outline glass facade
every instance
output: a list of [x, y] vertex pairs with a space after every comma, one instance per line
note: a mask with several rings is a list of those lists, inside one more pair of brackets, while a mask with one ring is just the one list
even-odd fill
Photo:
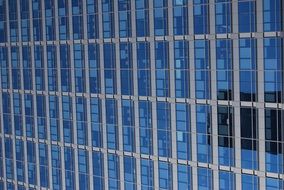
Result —
[[284, 82], [284, 53], [283, 42], [284, 0], [84, 0], [0, 0], [0, 190], [67, 189], [115, 190], [119, 189], [136, 190], [172, 189], [209, 190], [267, 189], [274, 190], [284, 188]]

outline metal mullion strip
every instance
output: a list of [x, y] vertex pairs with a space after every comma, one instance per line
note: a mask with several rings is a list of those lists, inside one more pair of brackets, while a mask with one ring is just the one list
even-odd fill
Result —
[[[256, 39], [257, 42], [256, 47], [257, 47], [256, 51], [257, 59], [257, 71], [258, 69], [257, 76], [257, 100], [259, 105], [257, 106], [258, 108], [258, 124], [257, 124], [259, 128], [258, 130], [259, 136], [258, 135], [259, 142], [258, 146], [259, 152], [259, 158], [258, 163], [259, 161], [258, 175], [260, 175], [259, 180], [259, 185], [260, 189], [266, 189], [266, 187], [265, 168], [266, 164], [265, 163], [265, 115], [264, 104], [261, 102], [264, 102], [264, 57], [263, 53], [264, 47], [264, 42], [263, 35]], [[257, 27], [256, 25], [257, 31], [258, 33], [263, 32], [263, 1], [256, 1], [256, 20]]]
[[153, 142], [152, 147], [153, 145], [153, 156], [149, 157], [153, 160], [154, 166], [154, 187], [155, 189], [159, 189], [159, 175], [158, 158], [158, 148], [157, 131], [157, 107], [156, 100], [152, 100], [154, 101], [151, 101], [152, 105], [152, 121], [153, 135], [152, 133]]
[[[107, 137], [106, 122], [105, 95], [105, 87], [104, 68], [104, 62], [103, 35], [103, 30], [102, 11], [102, 0], [98, 0], [98, 7], [99, 27], [99, 37], [100, 65], [100, 90], [101, 94], [100, 98], [101, 102], [101, 109], [102, 113], [101, 115], [103, 138], [103, 148], [106, 149], [107, 149]], [[108, 189], [108, 163], [107, 152], [104, 152], [104, 188], [107, 189]]]
[[75, 185], [76, 189], [79, 189], [79, 180], [78, 161], [78, 153], [77, 132], [77, 128], [76, 109], [76, 101], [75, 82], [75, 78], [74, 71], [75, 73], [74, 64], [73, 48], [74, 48], [73, 44], [70, 44], [69, 49], [70, 53], [71, 71], [72, 89], [72, 93], [71, 91], [72, 96], [68, 96], [72, 98], [72, 117], [73, 135], [73, 141], [72, 146], [71, 146], [74, 151], [74, 158], [75, 172], [74, 170], [75, 178]]
[[[218, 130], [217, 125], [218, 127], [217, 108], [217, 83], [216, 62], [216, 41], [217, 40], [213, 39], [209, 41], [210, 45], [209, 47], [210, 55], [210, 64], [211, 74], [210, 72], [211, 78], [211, 85], [210, 83], [211, 89], [211, 99], [213, 106], [211, 106], [212, 108], [212, 128], [211, 126], [212, 132], [212, 161], [213, 165], [212, 166], [213, 178], [212, 180], [214, 181], [213, 186], [214, 189], [219, 189], [219, 174], [218, 167], [214, 167], [218, 165]], [[215, 0], [209, 0], [209, 19], [210, 35], [215, 37]]]
[[62, 186], [60, 187], [64, 190], [66, 189], [65, 179], [65, 164], [64, 147], [64, 139], [63, 128], [63, 124], [62, 103], [62, 96], [63, 95], [59, 94], [58, 99], [59, 118], [59, 122], [60, 138], [60, 142], [58, 142], [58, 144], [60, 148], [60, 154], [61, 168], [61, 174], [62, 182], [61, 180]]
[[135, 175], [136, 181], [136, 185], [138, 190], [141, 189], [141, 170], [140, 159], [138, 159], [140, 156], [140, 142], [139, 113], [139, 99], [134, 97], [138, 97], [138, 78], [137, 67], [138, 69], [137, 62], [137, 44], [135, 40], [136, 38], [136, 10], [135, 3], [133, 0], [131, 3], [131, 17], [132, 37], [132, 42], [131, 40], [132, 48], [132, 60], [133, 66], [132, 70], [133, 78], [133, 85], [134, 105], [134, 120], [135, 138], [134, 136], [135, 142], [135, 152], [137, 153], [135, 157], [136, 171], [136, 177]]
[[[101, 118], [102, 124], [103, 142], [102, 140], [103, 144], [102, 148], [107, 149], [107, 137], [106, 122], [106, 118], [105, 99], [105, 89], [104, 70], [104, 60], [103, 41], [103, 28], [102, 9], [102, 0], [98, 0], [98, 13], [99, 33], [99, 41], [98, 39], [99, 44], [99, 48], [100, 54], [99, 58], [100, 66], [100, 94], [101, 96], [99, 97], [101, 101]], [[107, 189], [108, 189], [108, 161], [107, 154], [106, 150], [105, 152], [102, 151], [104, 155], [103, 157], [104, 175], [104, 188]]]
[[46, 123], [47, 141], [46, 145], [48, 146], [47, 155], [48, 153], [48, 166], [49, 182], [49, 188], [52, 188], [52, 183], [53, 185], [52, 180], [53, 180], [52, 177], [52, 169], [51, 152], [51, 137], [50, 133], [51, 134], [50, 122], [49, 105], [49, 96], [47, 93], [47, 96], [45, 96], [46, 115]]
[[[175, 100], [175, 69], [174, 52], [174, 48], [173, 31], [173, 2], [172, 0], [168, 0], [168, 10], [167, 8], [168, 14], [168, 27], [169, 37], [170, 41], [168, 42], [169, 46], [168, 45], [169, 61], [169, 67], [170, 87], [170, 98], [171, 96], [170, 104], [170, 108], [171, 116], [170, 114], [171, 122], [171, 151], [172, 161], [174, 161], [174, 163], [172, 163], [172, 175], [173, 179], [172, 180], [172, 184], [177, 184], [178, 179], [177, 172], [177, 161], [176, 163], [177, 156], [177, 152], [176, 131], [176, 116], [175, 111], [176, 113]], [[178, 187], [174, 186], [172, 187], [175, 189]]]
[[193, 6], [193, 2], [188, 2], [188, 23], [189, 39], [188, 37], [189, 43], [189, 58], [190, 82], [190, 98], [194, 100], [190, 102], [189, 100], [191, 113], [190, 112], [191, 124], [191, 130], [190, 134], [191, 144], [191, 156], [192, 166], [191, 168], [192, 190], [197, 190], [198, 185], [197, 170], [197, 151], [196, 124], [196, 113], [195, 86], [195, 62], [194, 55], [195, 57], [194, 44], [194, 23]]
[[[60, 84], [60, 80], [58, 77], [58, 73], [60, 73], [60, 66], [59, 68], [60, 61], [59, 54], [58, 41], [56, 40], [59, 40], [59, 31], [58, 33], [59, 28], [58, 23], [59, 25], [58, 18], [58, 4], [55, 0], [54, 3], [54, 17], [55, 37], [55, 41], [52, 43], [54, 44], [53, 47], [55, 48], [56, 52], [56, 68], [57, 66], [56, 73], [57, 78], [56, 89], [57, 90], [56, 95], [55, 95], [58, 99], [59, 101], [60, 96], [58, 92], [60, 87], [59, 87], [61, 83]], [[52, 152], [51, 133], [50, 123], [49, 104], [49, 94], [46, 98], [46, 109], [47, 129], [48, 135], [47, 133], [48, 145], [48, 161], [49, 169], [48, 167], [49, 173], [49, 188], [53, 189], [53, 184], [52, 157]], [[61, 131], [61, 127], [59, 127], [60, 129]], [[48, 75], [47, 78], [48, 80]]]
[[234, 171], [235, 175], [235, 179], [236, 189], [240, 189], [242, 188], [241, 183], [242, 185], [241, 172], [241, 141], [240, 136], [241, 138], [240, 123], [240, 87], [239, 66], [239, 36], [238, 31], [239, 33], [238, 24], [238, 1], [232, 1], [232, 18], [233, 40], [233, 91], [233, 95], [234, 103], [233, 101], [234, 113], [234, 134], [235, 156], [235, 169]]
[[93, 167], [92, 150], [92, 130], [91, 119], [90, 96], [88, 96], [87, 98], [86, 96], [87, 111], [86, 109], [87, 115], [87, 119], [88, 135], [87, 139], [88, 138], [87, 148], [88, 152], [88, 167], [89, 183], [89, 187], [90, 189], [94, 189], [93, 178]]
[[[2, 160], [1, 159], [0, 161], [2, 161], [2, 169], [1, 167], [0, 170], [2, 170], [3, 174], [2, 179], [3, 179], [4, 189], [6, 189], [6, 167], [5, 163], [7, 163], [3, 160], [5, 160], [5, 148], [4, 144], [5, 146], [4, 137], [5, 137], [4, 132], [4, 124], [3, 119], [2, 98], [2, 92], [3, 94], [2, 90], [1, 90], [0, 91], [0, 106], [1, 104], [0, 109], [0, 135], [1, 139], [0, 137], [1, 143], [0, 149], [2, 156]], [[0, 77], [0, 89], [3, 89], [2, 88], [2, 77]]]
[[[60, 158], [61, 164], [60, 162], [61, 168], [60, 167], [61, 179], [61, 189], [65, 190], [66, 189], [65, 167], [64, 148], [64, 139], [63, 122], [62, 103], [62, 98], [61, 79], [61, 75], [60, 56], [60, 43], [56, 43], [56, 51], [57, 71], [57, 87], [58, 93], [57, 91], [56, 95], [58, 98], [58, 104], [59, 116], [58, 114], [59, 130], [60, 140], [58, 143], [59, 149], [60, 147]], [[56, 39], [59, 40], [59, 25], [58, 18], [59, 20], [58, 13], [58, 4], [56, 1], [55, 6], [55, 18], [56, 16], [55, 23], [55, 29]]]
[[[59, 117], [59, 122], [60, 138], [60, 142], [58, 142], [58, 146], [60, 147], [60, 152], [61, 170], [61, 175], [62, 181], [61, 179], [62, 186], [60, 187], [64, 190], [66, 189], [66, 183], [65, 185], [66, 180], [65, 175], [65, 163], [64, 146], [64, 142], [63, 119], [62, 99], [62, 95], [60, 94], [58, 94], [58, 101]], [[57, 57], [57, 61], [59, 59], [60, 61], [59, 55], [58, 53]], [[59, 47], [57, 47], [57, 51], [59, 54]], [[61, 85], [60, 88], [58, 89], [61, 89]], [[60, 76], [61, 75], [57, 76], [60, 77]]]
[[[39, 165], [39, 154], [38, 145], [39, 141], [38, 137], [37, 116], [37, 95], [36, 91], [33, 91], [32, 95], [33, 97], [33, 107], [34, 105], [33, 109], [34, 125], [34, 137], [33, 142], [35, 145], [35, 150], [36, 164], [35, 162], [36, 168], [37, 181], [36, 185], [39, 186], [40, 186], [40, 179], [39, 172], [40, 174]], [[33, 85], [35, 86], [35, 84]], [[37, 88], [33, 88], [35, 89]], [[33, 58], [34, 60], [34, 57]]]
[[[30, 57], [31, 64], [32, 78], [32, 91], [29, 92], [33, 94], [33, 90], [35, 90], [35, 78], [34, 59], [34, 53], [33, 34], [33, 23], [32, 4], [32, 0], [29, 0], [29, 7], [30, 31], [30, 39], [31, 41], [29, 45]], [[27, 149], [27, 138], [26, 134], [25, 115], [25, 109], [22, 109], [23, 118], [23, 122], [24, 126], [23, 125], [24, 142], [25, 164], [25, 183], [28, 184], [28, 163], [27, 154], [28, 156]], [[23, 94], [22, 97], [22, 105], [24, 108], [25, 104], [25, 94]]]
[[234, 59], [233, 57], [234, 76], [233, 84], [234, 86], [234, 99], [235, 101], [233, 105], [234, 111], [234, 135], [235, 155], [235, 166], [236, 170], [233, 172], [236, 173], [236, 189], [241, 189], [241, 174], [240, 176], [241, 170], [241, 141], [240, 116], [240, 102], [236, 102], [237, 100], [239, 101], [240, 95], [240, 91], [239, 90], [240, 86], [239, 77], [239, 43], [238, 38], [237, 40], [233, 40], [233, 51]]
[[86, 97], [85, 95], [86, 103], [87, 123], [88, 128], [87, 126], [88, 133], [87, 131], [88, 144], [87, 142], [88, 148], [87, 147], [88, 152], [88, 165], [89, 185], [89, 189], [94, 189], [93, 178], [93, 170], [92, 151], [92, 131], [90, 103], [90, 85], [89, 76], [88, 49], [88, 45], [87, 22], [87, 17], [86, 13], [87, 13], [86, 1], [84, 1], [83, 4], [83, 14], [84, 42], [84, 51], [85, 71], [85, 77], [86, 85], [85, 83], [86, 93]]
[[[45, 99], [46, 115], [46, 122], [47, 142], [51, 142], [50, 133], [51, 133], [50, 124], [49, 107], [49, 95], [48, 90], [49, 92], [48, 85], [48, 77], [47, 60], [47, 46], [45, 42], [43, 45], [43, 50], [44, 68], [45, 86], [45, 90], [44, 95]], [[44, 143], [47, 145], [48, 149], [48, 162], [49, 168], [48, 166], [49, 178], [49, 186], [51, 189], [52, 185], [52, 173], [51, 150], [51, 144], [49, 143]], [[43, 31], [45, 31], [45, 27], [43, 27]], [[42, 12], [45, 12], [44, 9], [45, 11], [44, 7]], [[44, 18], [43, 20], [45, 20]]]
[[174, 35], [173, 32], [173, 0], [168, 0], [167, 9], [167, 11], [168, 15], [167, 13], [168, 19], [168, 36], [171, 37]]
[[[2, 101], [2, 91], [1, 89], [0, 96], [0, 114], [1, 112], [0, 123], [1, 132], [2, 140], [1, 138], [2, 144], [2, 148], [1, 146], [2, 154], [2, 163], [3, 169], [2, 167], [3, 175], [3, 184], [4, 190], [8, 189], [7, 188], [6, 168], [6, 163], [5, 146], [5, 142], [4, 123], [3, 118]], [[6, 11], [5, 9], [6, 17], [6, 23], [7, 29], [6, 27], [7, 37], [7, 41], [9, 45], [10, 43], [10, 37], [9, 39], [10, 33], [9, 29], [10, 27], [8, 23], [9, 19], [8, 0], [6, 0], [5, 3], [6, 7], [5, 5]], [[7, 46], [8, 60], [6, 61], [10, 62], [10, 48], [8, 47]], [[10, 84], [8, 85], [11, 85], [11, 81], [10, 69], [9, 70], [9, 81], [8, 81]], [[2, 79], [0, 76], [0, 87], [2, 90], [2, 83], [1, 79]], [[9, 66], [10, 68], [10, 63], [9, 62]]]
[[[39, 141], [38, 132], [37, 109], [37, 91], [35, 87], [34, 89], [33, 99], [34, 107], [34, 117], [35, 137], [34, 144], [35, 142], [36, 166], [37, 184], [38, 188], [39, 187], [41, 186], [40, 182], [40, 170], [39, 151]], [[46, 52], [46, 46], [45, 41], [46, 37], [45, 32], [45, 8], [44, 1], [42, 1], [41, 3], [42, 25], [41, 24], [42, 31], [41, 29], [42, 33], [43, 41], [40, 46], [43, 51], [42, 53], [43, 57], [43, 60], [41, 60], [43, 64], [44, 70], [44, 77], [45, 79], [44, 90], [48, 90], [47, 89], [47, 76], [47, 70]], [[45, 95], [45, 91], [42, 93], [44, 94], [41, 93], [46, 99]]]
[[[13, 104], [14, 99], [13, 97], [14, 93], [11, 93], [11, 97], [10, 95], [11, 101], [11, 111], [12, 129], [12, 133], [14, 137], [13, 142], [13, 146], [14, 146], [13, 150], [14, 168], [14, 180], [17, 181], [17, 172], [16, 153], [16, 136], [15, 129], [14, 112], [14, 108]], [[17, 44], [18, 50], [18, 58], [20, 66], [19, 69], [20, 69], [21, 77], [20, 75], [21, 83], [21, 88], [18, 93], [21, 98], [21, 91], [24, 90], [23, 70], [22, 51], [22, 44], [20, 43]], [[18, 42], [21, 42], [21, 37], [22, 39], [21, 32], [21, 23], [20, 6], [20, 2], [21, 1], [17, 0], [17, 15], [18, 33]], [[16, 185], [15, 188], [16, 189], [17, 189]], [[11, 77], [12, 79], [12, 74]], [[23, 108], [22, 110], [24, 110]]]
[[[117, 95], [121, 95], [121, 85], [120, 66], [120, 49], [119, 44], [120, 46], [119, 39], [119, 16], [118, 5], [118, 1], [113, 1], [114, 13], [115, 36], [114, 43], [115, 41], [115, 47], [116, 67], [116, 86], [117, 84], [116, 93]], [[117, 109], [118, 122], [116, 127], [118, 127], [118, 131], [117, 129], [118, 135], [118, 144], [119, 142], [118, 150], [123, 151], [123, 135], [122, 116], [122, 100], [123, 99], [119, 98], [117, 100]], [[124, 161], [123, 156], [120, 160], [119, 158], [119, 166], [120, 170], [119, 174], [120, 178], [120, 188], [123, 189], [124, 189]]]
[[[74, 49], [73, 30], [73, 22], [72, 18], [73, 14], [72, 9], [72, 2], [70, 1], [68, 1], [68, 9], [69, 9], [68, 13], [69, 19], [68, 17], [69, 27], [70, 25], [69, 30], [70, 40], [68, 44], [69, 46], [68, 50], [70, 54], [70, 59], [69, 59], [71, 67], [71, 82], [72, 88], [71, 88], [72, 108], [72, 114], [73, 138], [73, 142], [71, 148], [73, 149], [74, 155], [74, 165], [75, 185], [75, 189], [79, 189], [79, 181], [78, 162], [78, 149], [77, 138], [76, 111], [76, 98], [75, 79], [74, 59]], [[70, 94], [69, 92], [69, 96], [70, 98]]]
[[[6, 179], [7, 181], [6, 174], [6, 164], [5, 157], [6, 159], [5, 150], [5, 140], [4, 142], [5, 137], [4, 132], [3, 117], [3, 113], [2, 106], [0, 106], [0, 111], [1, 115], [0, 120], [1, 135], [1, 148], [0, 146], [2, 153], [2, 167], [1, 169], [3, 173], [3, 179], [2, 177], [3, 181], [4, 189], [7, 189], [6, 184]], [[0, 92], [0, 105], [2, 105], [2, 92]], [[0, 80], [0, 88], [1, 86], [1, 78]]]
[[[176, 129], [176, 103], [177, 102], [173, 101], [171, 102], [170, 103], [170, 108], [171, 116], [170, 114], [171, 122], [171, 141], [172, 141], [171, 145], [172, 153], [171, 151], [172, 157], [172, 175], [173, 179], [172, 180], [172, 184], [179, 184], [178, 183], [177, 165], [177, 152]], [[178, 187], [174, 185], [173, 185], [173, 189], [177, 189]], [[172, 60], [171, 58], [170, 60]]]
[[[11, 124], [12, 128], [11, 131], [11, 136], [9, 137], [12, 141], [13, 151], [13, 178], [16, 182], [17, 181], [17, 177], [16, 160], [15, 141], [15, 135], [14, 120], [13, 101], [13, 87], [12, 82], [13, 78], [12, 71], [12, 63], [11, 50], [11, 46], [9, 46], [8, 49], [8, 61], [9, 65], [10, 87], [9, 91], [10, 99], [10, 110]], [[8, 21], [10, 21], [9, 18], [9, 5], [7, 0], [6, 2], [6, 12], [8, 27], [7, 26], [8, 39], [8, 43], [11, 44], [10, 41], [10, 25]], [[18, 56], [18, 60], [19, 62], [19, 58]], [[4, 143], [4, 146], [4, 151], [5, 149]], [[3, 137], [5, 138], [4, 135]], [[5, 170], [4, 172], [6, 172]], [[5, 162], [6, 164], [6, 161]]]
[[58, 18], [59, 20], [58, 13], [58, 2], [56, 1], [52, 2], [54, 3], [54, 16], [55, 32], [55, 43], [58, 44], [60, 39], [59, 38], [59, 23]]
[[[22, 42], [21, 27], [21, 13], [20, 6], [20, 2], [21, 1], [17, 0], [17, 21], [18, 27], [17, 25], [18, 29], [18, 42]], [[17, 46], [21, 46], [21, 43], [20, 43], [18, 44], [17, 45]]]
[[151, 91], [152, 97], [148, 97], [148, 101], [151, 101], [152, 105], [152, 126], [153, 134], [152, 132], [153, 144], [152, 142], [153, 150], [153, 156], [151, 156], [152, 160], [153, 160], [154, 170], [154, 187], [155, 189], [159, 189], [159, 177], [158, 156], [158, 148], [157, 143], [158, 145], [157, 136], [157, 126], [156, 99], [156, 90], [155, 61], [155, 48], [154, 27], [154, 14], [153, 1], [148, 1], [149, 13], [149, 31], [150, 37], [147, 39], [150, 43], [150, 55], [151, 75]]
[[50, 133], [51, 133], [50, 123], [49, 106], [49, 97], [48, 93], [45, 97], [46, 114], [46, 122], [47, 142], [46, 144], [48, 148], [48, 154], [47, 152], [48, 156], [48, 164], [49, 168], [48, 166], [49, 183], [49, 188], [52, 188], [52, 169], [51, 152], [51, 140], [50, 135], [51, 137]]

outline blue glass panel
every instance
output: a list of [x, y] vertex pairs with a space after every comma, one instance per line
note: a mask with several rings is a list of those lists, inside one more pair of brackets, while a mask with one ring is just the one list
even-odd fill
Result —
[[102, 7], [103, 29], [103, 37], [105, 38], [109, 38], [114, 37], [114, 30], [115, 32], [114, 25], [114, 18], [113, 5], [113, 1], [111, 0], [102, 0]]
[[157, 136], [158, 144], [158, 155], [161, 156], [167, 157], [171, 157], [171, 132], [170, 113], [170, 104], [167, 102], [157, 102], [157, 132], [158, 138]]
[[49, 175], [48, 156], [48, 152], [47, 145], [42, 143], [39, 143], [38, 148], [39, 146], [39, 153], [40, 175], [40, 185], [43, 187], [48, 187], [49, 181]]
[[61, 168], [60, 170], [61, 164], [61, 158], [60, 154], [61, 154], [59, 146], [55, 145], [52, 145], [51, 150], [52, 171], [52, 179], [53, 184], [52, 185], [53, 189], [58, 190], [61, 188]]
[[74, 156], [74, 152], [73, 148], [69, 147], [64, 147], [64, 151], [65, 173], [65, 180], [66, 189], [74, 189], [75, 187], [75, 175], [74, 171], [75, 169]]
[[266, 181], [266, 190], [277, 190], [282, 189], [284, 188], [284, 184], [283, 180], [275, 178], [268, 178], [267, 176]]
[[12, 47], [11, 50], [11, 58], [12, 74], [12, 83], [13, 89], [21, 89], [21, 75], [20, 66], [21, 68], [20, 64], [19, 49], [18, 47]]
[[136, 165], [135, 158], [133, 157], [128, 156], [124, 156], [124, 183], [125, 189], [130, 190], [135, 190], [136, 188]]
[[263, 24], [264, 30], [265, 32], [272, 31], [278, 31], [282, 29], [281, 14], [281, 0], [263, 0]]
[[174, 44], [174, 49], [175, 69], [175, 93], [177, 98], [188, 98], [189, 96], [189, 58], [188, 51], [189, 47], [188, 42], [184, 41], [175, 41]]
[[91, 108], [91, 118], [92, 136], [92, 145], [96, 147], [101, 147], [102, 145], [102, 135], [101, 122], [102, 124], [101, 117], [101, 101], [97, 98], [91, 98], [90, 104]]
[[135, 122], [134, 115], [134, 102], [129, 100], [122, 100], [122, 119], [123, 137], [123, 145], [124, 151], [135, 152], [135, 136], [134, 131], [135, 133], [134, 126], [134, 120]]
[[282, 102], [283, 92], [283, 83], [282, 74], [283, 64], [281, 64], [283, 60], [282, 56], [283, 49], [282, 44], [281, 46], [283, 40], [279, 38], [265, 38], [264, 41], [264, 89], [265, 101], [268, 102], [273, 102], [278, 103]]
[[194, 13], [194, 33], [197, 34], [207, 34], [209, 31], [209, 22], [208, 24], [209, 18], [209, 10], [208, 0], [205, 0], [201, 1], [195, 0], [194, 3], [193, 9]]
[[110, 190], [114, 190], [119, 189], [120, 185], [119, 184], [119, 157], [117, 155], [113, 154], [108, 154], [108, 180], [109, 188]]
[[141, 189], [144, 190], [154, 190], [154, 171], [153, 160], [143, 159], [141, 159]]
[[159, 161], [159, 189], [164, 190], [173, 188], [172, 187], [172, 172], [171, 163]]
[[148, 4], [148, 0], [135, 0], [136, 2], [136, 14], [135, 12], [136, 18], [136, 36], [139, 37], [148, 36], [149, 34], [149, 17]]
[[195, 43], [195, 80], [196, 90], [195, 95], [196, 93], [196, 98], [205, 99], [210, 99], [211, 95], [210, 90], [210, 64], [209, 60], [210, 56], [209, 51], [209, 41], [201, 40], [196, 40]]
[[222, 106], [218, 106], [217, 110], [218, 114], [218, 139], [219, 159], [219, 164], [222, 165], [230, 166], [234, 166], [234, 141], [233, 136], [234, 132], [233, 119], [233, 109], [232, 107]]
[[167, 0], [154, 0], [154, 32], [156, 36], [164, 36], [168, 34], [168, 23], [167, 6]]
[[[179, 4], [177, 3], [173, 4], [175, 5], [173, 8], [173, 27], [174, 35], [187, 35], [188, 33], [188, 7], [184, 5], [186, 5], [186, 1], [183, 1], [185, 2]], [[180, 1], [176, 1], [174, 2], [178, 2]]]
[[35, 41], [41, 41], [42, 39], [42, 32], [41, 28], [42, 26], [42, 22], [41, 17], [42, 17], [41, 13], [42, 15], [41, 8], [41, 0], [32, 0], [32, 6], [33, 22], [33, 37]]
[[23, 46], [22, 52], [23, 58], [23, 69], [24, 89], [27, 90], [31, 90], [32, 88], [32, 65], [30, 55], [31, 52], [30, 47], [26, 46]]
[[198, 176], [198, 189], [203, 190], [212, 190], [213, 186], [212, 175], [212, 170], [207, 168], [203, 168], [199, 167], [197, 170]]
[[11, 76], [9, 76], [9, 72], [8, 57], [8, 49], [5, 47], [0, 47], [0, 69], [1, 81], [1, 85], [2, 89], [8, 89], [10, 85], [9, 86], [9, 81]]
[[90, 93], [100, 93], [100, 67], [99, 50], [99, 46], [96, 44], [89, 44], [88, 47], [88, 54], [89, 72], [89, 81], [90, 87], [89, 85], [90, 91]]
[[190, 160], [191, 153], [190, 132], [190, 108], [188, 104], [182, 103], [177, 103], [176, 106], [176, 127], [177, 133], [176, 131], [177, 144], [177, 148], [176, 146], [177, 152], [177, 158], [179, 159]]
[[239, 40], [239, 44], [240, 56], [239, 54], [240, 62], [240, 100], [243, 101], [256, 101], [256, 72], [257, 67], [256, 56], [256, 41], [253, 39], [248, 38], [246, 39], [241, 39]]
[[55, 32], [54, 28], [55, 28], [54, 10], [54, 1], [52, 0], [45, 0], [45, 20], [46, 40], [55, 40]]
[[95, 187], [99, 190], [103, 190], [104, 188], [104, 176], [103, 169], [104, 171], [103, 158], [103, 154], [101, 152], [93, 151], [92, 159], [93, 161], [93, 182]]
[[283, 159], [284, 161], [283, 153], [282, 148], [283, 150], [283, 122], [281, 110], [274, 109], [270, 109], [266, 108], [265, 111], [265, 134], [266, 146], [265, 144], [266, 158], [265, 160], [266, 164], [266, 171], [270, 172], [279, 173], [283, 173]]
[[119, 25], [119, 36], [122, 37], [131, 37], [131, 4], [131, 0], [118, 0], [118, 7]]
[[255, 108], [241, 108], [241, 114], [240, 112], [241, 122], [241, 147], [242, 149], [241, 154], [242, 168], [251, 169], [258, 169], [258, 127], [256, 121], [257, 113]]
[[17, 176], [17, 180], [23, 182], [25, 181], [25, 170], [24, 153], [24, 144], [22, 140], [16, 140], [15, 143], [16, 159], [16, 164]]
[[178, 189], [185, 189], [190, 190], [192, 185], [191, 182], [191, 170], [190, 166], [180, 164], [179, 163], [177, 167], [178, 183]]
[[170, 86], [169, 77], [169, 70], [168, 53], [169, 49], [168, 48], [168, 42], [164, 41], [160, 41], [162, 42], [156, 42], [155, 45], [155, 56], [156, 76], [156, 94], [157, 96], [168, 97], [169, 95]]
[[256, 14], [255, 1], [249, 1], [239, 0], [238, 5], [238, 16], [239, 28], [239, 32], [255, 32], [256, 28]]
[[13, 153], [13, 148], [12, 139], [8, 138], [5, 138], [4, 142], [5, 144], [4, 148], [5, 152], [6, 172], [5, 170], [6, 174], [6, 178], [8, 179], [12, 179], [12, 181], [14, 177], [14, 173], [13, 156], [14, 156]]
[[86, 109], [87, 111], [86, 99], [82, 97], [76, 97], [76, 108], [77, 132], [77, 143], [82, 145], [86, 145], [87, 143], [87, 116]]
[[150, 56], [150, 47], [149, 42], [138, 42], [137, 45], [137, 63], [138, 87], [138, 94], [141, 96], [150, 96], [151, 94], [151, 75]]
[[7, 34], [6, 24], [5, 20], [6, 22], [6, 2], [2, 0], [0, 3], [0, 42], [2, 43], [7, 42], [7, 37], [6, 33]]
[[133, 69], [132, 52], [132, 45], [129, 43], [120, 43], [120, 62], [121, 76], [121, 94], [124, 95], [133, 95], [133, 76], [132, 78], [133, 73]]
[[197, 105], [196, 106], [196, 120], [197, 140], [197, 159], [199, 162], [210, 163], [212, 162], [212, 160], [211, 133], [211, 107], [208, 105], [203, 105], [199, 104]]
[[231, 3], [230, 0], [215, 0], [216, 4], [215, 5], [215, 13], [216, 33], [231, 33], [232, 31], [232, 25], [231, 21], [232, 17]]
[[104, 65], [105, 83], [105, 93], [108, 94], [115, 94], [116, 92], [116, 65], [115, 48], [115, 44], [111, 44], [105, 43], [104, 46]]
[[232, 93], [233, 89], [232, 84], [232, 79], [233, 75], [232, 68], [232, 41], [230, 40], [216, 40], [216, 58], [217, 78], [217, 98], [220, 100], [232, 100]]
[[36, 154], [35, 143], [31, 141], [27, 141], [27, 157], [28, 171], [29, 175], [28, 176], [28, 181], [31, 185], [32, 184], [36, 185], [37, 183], [37, 179], [36, 162]]
[[117, 144], [118, 139], [117, 114], [117, 107], [116, 100], [112, 99], [106, 99], [105, 103], [106, 115], [106, 120], [107, 136], [107, 140], [108, 148], [113, 149], [117, 149], [118, 147], [118, 142]]
[[84, 54], [84, 50], [82, 45], [81, 44], [77, 44], [75, 45], [74, 46], [74, 56], [75, 78], [75, 91], [78, 92], [82, 93], [85, 92], [85, 67]]
[[69, 39], [69, 34], [68, 17], [68, 0], [58, 0], [58, 14], [59, 32], [59, 39], [61, 40], [65, 40]]
[[66, 96], [62, 96], [62, 108], [63, 120], [63, 124], [64, 142], [66, 142], [71, 143], [73, 140], [73, 122], [71, 121], [72, 119], [72, 99], [70, 97]]
[[57, 80], [58, 82], [57, 75], [57, 69], [56, 52], [56, 46], [50, 45], [51, 46], [47, 46], [47, 58], [48, 80], [48, 90], [51, 91], [56, 91], [57, 89]]
[[139, 117], [140, 135], [140, 152], [144, 154], [149, 154], [151, 155], [153, 150], [152, 145], [152, 111], [151, 102], [149, 101], [139, 101]]
[[225, 171], [220, 171], [219, 174], [219, 184], [220, 190], [235, 190], [235, 177], [234, 173]]
[[98, 35], [99, 31], [98, 16], [98, 14], [89, 14], [91, 15], [87, 15], [87, 27], [88, 39], [97, 39], [99, 34]]
[[259, 180], [258, 176], [246, 174], [242, 174], [242, 189], [258, 190], [259, 188], [259, 184], [258, 186]]
[[88, 150], [78, 149], [78, 163], [79, 187], [81, 189], [88, 189], [89, 187], [89, 178], [88, 171], [89, 173], [88, 160]]

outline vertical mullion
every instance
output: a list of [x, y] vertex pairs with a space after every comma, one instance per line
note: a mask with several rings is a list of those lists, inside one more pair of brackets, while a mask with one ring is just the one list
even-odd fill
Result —
[[258, 105], [257, 103], [258, 112], [257, 116], [258, 120], [257, 127], [258, 125], [258, 138], [259, 142], [258, 147], [259, 158], [258, 162], [259, 166], [258, 170], [259, 170], [257, 173], [259, 177], [259, 185], [260, 189], [266, 189], [266, 183], [265, 172], [264, 174], [266, 164], [265, 159], [265, 115], [264, 104], [260, 102], [264, 102], [264, 72], [262, 72], [264, 69], [264, 57], [263, 52], [264, 48], [263, 41], [263, 1], [258, 1], [258, 0], [254, 3], [256, 3], [256, 30], [259, 35], [260, 36], [257, 35], [256, 43], [257, 43], [255, 47], [257, 47], [256, 52], [257, 50], [256, 55], [257, 65], [257, 97]]
[[190, 72], [190, 98], [193, 100], [188, 102], [191, 104], [190, 110], [191, 110], [190, 116], [191, 120], [191, 133], [190, 131], [191, 137], [191, 158], [192, 174], [191, 172], [192, 178], [192, 188], [193, 190], [197, 190], [198, 185], [197, 170], [197, 150], [196, 143], [197, 145], [196, 130], [196, 109], [195, 92], [195, 62], [194, 31], [194, 16], [193, 12], [194, 12], [193, 2], [189, 2], [188, 5], [188, 18], [189, 44], [189, 58], [190, 62], [189, 66]]

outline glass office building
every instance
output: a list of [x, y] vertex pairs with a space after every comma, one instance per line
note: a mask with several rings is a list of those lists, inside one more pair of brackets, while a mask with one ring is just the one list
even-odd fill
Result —
[[284, 188], [284, 50], [283, 46], [284, 0], [0, 0], [0, 190], [48, 189], [53, 190], [100, 190], [117, 189], [136, 190], [172, 189], [187, 190], [276, 190]]

